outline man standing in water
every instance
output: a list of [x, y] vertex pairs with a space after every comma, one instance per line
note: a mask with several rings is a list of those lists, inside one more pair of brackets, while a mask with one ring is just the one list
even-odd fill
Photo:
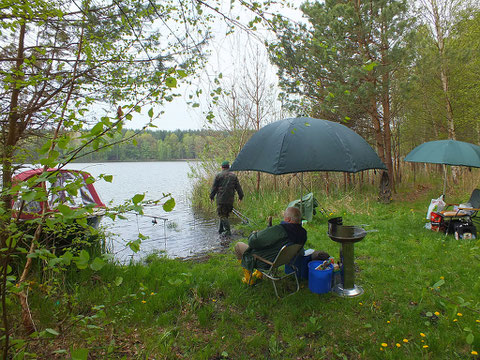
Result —
[[234, 195], [237, 191], [240, 202], [243, 198], [244, 194], [238, 179], [236, 175], [229, 170], [230, 166], [228, 161], [224, 161], [221, 166], [222, 167], [222, 171], [216, 175], [211, 191], [210, 196], [212, 203], [214, 198], [216, 195], [217, 213], [220, 219], [219, 234], [229, 236], [231, 235], [230, 225], [228, 218], [233, 209]]

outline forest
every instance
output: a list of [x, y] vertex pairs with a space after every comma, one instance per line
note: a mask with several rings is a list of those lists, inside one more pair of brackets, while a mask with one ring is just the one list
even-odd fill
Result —
[[306, 19], [306, 24], [299, 25], [281, 18], [275, 19], [277, 39], [269, 43], [270, 60], [278, 67], [280, 85], [286, 94], [288, 106], [298, 113], [343, 123], [368, 139], [387, 166], [391, 181], [398, 182], [401, 177], [401, 158], [416, 146], [429, 140], [455, 139], [479, 144], [479, 87], [478, 52], [480, 48], [478, 4], [461, 1], [426, 1], [416, 2], [394, 1], [365, 2], [345, 1], [326, 1], [322, 2], [307, 2], [300, 7]]
[[[107, 142], [101, 151], [92, 151], [92, 147], [87, 147], [79, 155], [78, 161], [83, 162], [128, 161], [160, 161], [186, 159], [199, 159], [204, 152], [207, 143], [211, 143], [215, 140], [226, 136], [219, 131], [205, 130], [177, 130], [173, 131], [159, 130], [141, 130], [124, 129]], [[46, 140], [45, 136], [40, 137], [36, 136], [25, 140], [22, 150], [25, 154], [24, 162], [31, 163], [38, 160], [38, 155], [34, 150], [45, 145]]]

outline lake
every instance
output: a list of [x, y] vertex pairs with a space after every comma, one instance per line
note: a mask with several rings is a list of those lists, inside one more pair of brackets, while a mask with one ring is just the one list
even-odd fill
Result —
[[[127, 214], [127, 220], [114, 220], [104, 217], [100, 225], [109, 232], [109, 248], [119, 262], [127, 262], [132, 259], [137, 260], [152, 252], [164, 252], [169, 258], [190, 257], [222, 249], [217, 232], [217, 218], [206, 218], [193, 210], [190, 204], [190, 196], [193, 185], [193, 180], [189, 178], [190, 163], [183, 161], [166, 162], [122, 162], [100, 163], [71, 163], [66, 168], [84, 170], [97, 177], [101, 174], [113, 175], [113, 182], [109, 183], [102, 180], [95, 183], [95, 187], [103, 202], [108, 206], [109, 204], [118, 205], [131, 198], [136, 194], [145, 194], [145, 200], [154, 200], [162, 198], [163, 194], [171, 193], [175, 200], [176, 205], [173, 211], [167, 213], [159, 206], [151, 206], [144, 209], [145, 216], [140, 216], [133, 214]], [[149, 238], [142, 241], [140, 252], [135, 253], [124, 244], [138, 238], [138, 232]], [[155, 225], [153, 217], [157, 217]]]

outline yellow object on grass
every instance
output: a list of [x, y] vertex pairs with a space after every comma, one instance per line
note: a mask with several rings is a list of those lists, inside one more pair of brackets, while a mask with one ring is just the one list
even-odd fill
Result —
[[262, 279], [263, 275], [261, 272], [256, 269], [253, 273], [253, 276], [257, 278], [258, 279]]
[[251, 279], [252, 273], [248, 270], [244, 268], [243, 269], [244, 275], [242, 279], [242, 282], [246, 284], [252, 284], [254, 283], [253, 278], [251, 282]]
[[253, 274], [248, 270], [244, 268], [243, 267], [244, 274], [244, 278], [243, 276], [242, 281], [243, 283], [252, 285], [255, 284], [257, 280], [262, 278], [264, 276], [263, 275], [260, 271], [256, 270], [253, 273]]

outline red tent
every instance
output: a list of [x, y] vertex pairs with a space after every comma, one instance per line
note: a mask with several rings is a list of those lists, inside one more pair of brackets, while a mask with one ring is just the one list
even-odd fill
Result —
[[[60, 204], [64, 204], [74, 208], [78, 208], [87, 205], [93, 206], [95, 208], [105, 208], [105, 204], [101, 200], [93, 184], [86, 180], [92, 177], [88, 172], [77, 170], [57, 169], [51, 168], [45, 171], [52, 174], [48, 174], [56, 179], [53, 184], [49, 181], [43, 181], [36, 184], [35, 187], [43, 187], [47, 192], [48, 196], [48, 200], [44, 201], [38, 201], [34, 200], [23, 204], [22, 208], [22, 200], [14, 199], [12, 204], [15, 211], [23, 210], [19, 219], [30, 219], [38, 217], [42, 212], [45, 207], [45, 211], [56, 211], [56, 207]], [[12, 180], [14, 185], [28, 180], [34, 177], [44, 173], [44, 169], [31, 169], [14, 176]], [[76, 196], [67, 193], [65, 186], [80, 179], [82, 185], [79, 189]]]

